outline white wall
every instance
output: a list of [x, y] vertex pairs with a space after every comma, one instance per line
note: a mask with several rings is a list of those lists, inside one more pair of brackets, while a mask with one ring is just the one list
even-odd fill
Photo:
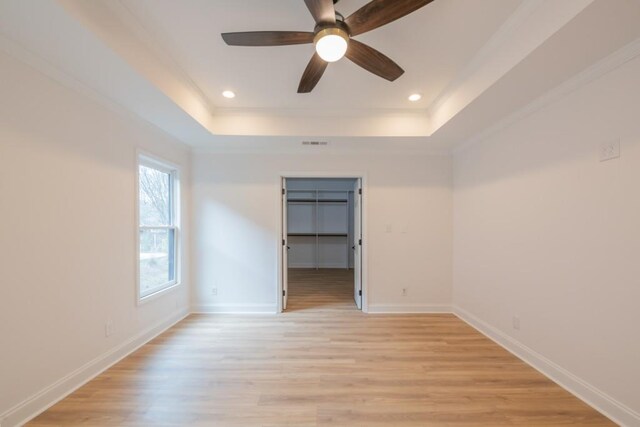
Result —
[[[135, 300], [135, 194], [136, 148], [140, 147], [183, 166], [182, 193], [184, 214], [189, 204], [189, 151], [147, 124], [117, 114], [88, 98], [58, 84], [0, 52], [0, 160], [0, 282], [0, 421], [3, 427], [18, 423], [62, 393], [154, 332], [185, 313], [189, 305], [188, 268], [184, 270], [183, 285], [163, 296], [138, 307]], [[114, 331], [110, 338], [105, 338], [105, 321], [113, 319]], [[183, 230], [188, 233], [187, 221]]]
[[[455, 155], [454, 166], [454, 301], [461, 313], [529, 358], [620, 421], [632, 425], [640, 424], [640, 207], [640, 60], [636, 59], [528, 117]], [[599, 145], [619, 137], [623, 153], [620, 159], [600, 163], [598, 155]], [[512, 327], [512, 316], [519, 316], [520, 331]]]
[[[413, 154], [360, 154], [332, 153], [312, 148], [309, 153], [289, 154], [195, 153], [192, 160], [194, 226], [198, 231], [194, 238], [194, 276], [193, 305], [195, 311], [276, 311], [277, 295], [280, 206], [280, 172], [307, 172], [366, 173], [365, 204], [367, 220], [368, 301], [371, 310], [413, 310], [448, 309], [451, 301], [451, 161], [449, 156], [430, 156]], [[408, 296], [402, 297], [401, 288], [408, 288]], [[217, 295], [211, 292], [215, 286]]]

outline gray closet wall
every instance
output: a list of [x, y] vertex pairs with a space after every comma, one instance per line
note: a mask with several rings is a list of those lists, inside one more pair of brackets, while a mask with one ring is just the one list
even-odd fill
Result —
[[354, 179], [287, 179], [287, 209], [289, 258], [289, 268], [353, 268], [353, 253], [352, 249], [354, 216], [353, 201]]

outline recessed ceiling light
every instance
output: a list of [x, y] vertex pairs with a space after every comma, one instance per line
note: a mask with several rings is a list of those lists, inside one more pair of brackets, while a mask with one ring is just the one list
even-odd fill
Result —
[[232, 91], [227, 90], [222, 92], [222, 96], [229, 99], [235, 98], [236, 94]]
[[412, 94], [408, 97], [409, 101], [414, 102], [415, 102], [419, 101], [422, 97], [421, 95], [416, 93], [417, 94]]

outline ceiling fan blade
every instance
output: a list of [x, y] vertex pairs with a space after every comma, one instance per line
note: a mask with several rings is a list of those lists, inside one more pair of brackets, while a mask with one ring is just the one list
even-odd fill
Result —
[[356, 64], [370, 72], [390, 81], [394, 81], [404, 73], [404, 70], [388, 57], [369, 46], [355, 40], [351, 39], [345, 56]]
[[312, 91], [317, 84], [321, 78], [328, 64], [328, 63], [321, 59], [319, 55], [316, 52], [308, 64], [304, 72], [299, 85], [298, 93], [308, 93]]
[[350, 30], [351, 36], [355, 36], [367, 32], [394, 21], [413, 12], [418, 9], [432, 2], [434, 0], [373, 0], [349, 16], [345, 21]]
[[280, 31], [257, 31], [255, 32], [243, 32], [225, 33], [221, 34], [222, 38], [228, 45], [235, 46], [273, 46], [292, 45], [313, 43], [314, 33], [310, 32]]
[[305, 0], [305, 2], [314, 19], [318, 24], [322, 23], [335, 24], [336, 21], [335, 16], [335, 10], [333, 0]]

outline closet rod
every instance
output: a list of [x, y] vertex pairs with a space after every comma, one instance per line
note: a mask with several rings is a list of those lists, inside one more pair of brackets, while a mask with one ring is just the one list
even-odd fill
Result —
[[292, 198], [294, 199], [287, 199], [287, 202], [296, 203], [346, 203], [349, 201], [346, 199], [317, 199], [319, 200], [311, 199], [298, 199]]
[[292, 189], [286, 191], [290, 192], [288, 193], [295, 192], [312, 193], [317, 191], [320, 192], [325, 192], [344, 193], [352, 193], [355, 191], [353, 190], [305, 190], [290, 190]]

